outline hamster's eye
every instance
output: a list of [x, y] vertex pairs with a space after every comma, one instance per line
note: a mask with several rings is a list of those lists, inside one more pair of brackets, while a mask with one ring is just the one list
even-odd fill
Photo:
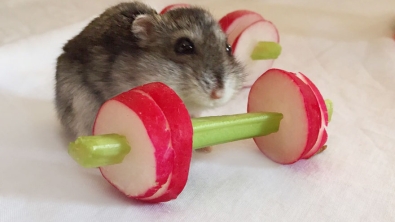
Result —
[[186, 38], [181, 38], [179, 39], [178, 39], [175, 45], [175, 49], [174, 49], [176, 53], [183, 54], [191, 54], [195, 53], [195, 50], [194, 45], [190, 39]]
[[226, 50], [229, 56], [233, 55], [232, 54], [232, 47], [228, 44], [226, 44]]

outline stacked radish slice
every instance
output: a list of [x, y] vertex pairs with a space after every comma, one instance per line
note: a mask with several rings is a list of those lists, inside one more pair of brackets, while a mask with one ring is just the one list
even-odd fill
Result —
[[190, 119], [188, 112], [183, 103], [174, 91], [162, 84], [158, 83], [141, 86], [121, 94], [103, 104], [97, 115], [93, 130], [94, 135], [116, 134], [125, 136], [129, 142], [131, 149], [121, 163], [99, 167], [104, 178], [127, 196], [149, 202], [158, 202], [167, 201], [176, 198], [183, 189], [187, 181], [192, 150], [192, 126], [190, 121], [184, 121]]
[[323, 97], [318, 89], [311, 80], [301, 73], [293, 73], [278, 69], [270, 69], [259, 77], [253, 85], [248, 98], [248, 112], [254, 112], [258, 110], [265, 112], [278, 112], [283, 113], [284, 117], [281, 123], [279, 131], [265, 137], [258, 137], [254, 139], [260, 150], [269, 158], [275, 162], [282, 164], [290, 164], [302, 159], [307, 159], [311, 157], [321, 150], [327, 141], [328, 136], [326, 130], [332, 110], [332, 106], [330, 100], [325, 101]]
[[177, 198], [184, 188], [188, 178], [192, 150], [227, 142], [259, 136], [265, 136], [278, 130], [283, 114], [271, 112], [207, 117], [191, 119], [183, 102], [171, 88], [162, 83], [154, 82], [137, 87], [120, 94], [105, 102], [100, 108], [96, 117], [93, 129], [93, 136], [84, 136], [80, 137], [69, 145], [69, 153], [77, 162], [86, 167], [99, 167], [104, 178], [111, 184], [125, 195], [131, 198], [147, 202], [164, 202]]
[[218, 21], [224, 31], [228, 36], [228, 41], [232, 48], [235, 57], [246, 67], [247, 77], [244, 87], [250, 87], [261, 74], [272, 67], [274, 60], [278, 57], [281, 52], [281, 48], [279, 44], [279, 35], [277, 29], [273, 23], [265, 19], [258, 13], [248, 10], [237, 10], [227, 14]]

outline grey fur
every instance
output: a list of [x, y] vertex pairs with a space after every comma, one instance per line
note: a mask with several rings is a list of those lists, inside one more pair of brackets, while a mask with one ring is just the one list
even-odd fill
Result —
[[[63, 53], [58, 57], [56, 71], [56, 94], [55, 103], [58, 116], [63, 126], [74, 136], [90, 135], [94, 120], [98, 110], [105, 101], [117, 95], [134, 87], [151, 82], [159, 81], [171, 86], [183, 100], [192, 116], [197, 116], [202, 110], [224, 104], [232, 98], [242, 87], [245, 75], [243, 66], [233, 56], [229, 56], [226, 51], [226, 36], [221, 30], [217, 22], [209, 12], [201, 8], [197, 7], [175, 9], [159, 16], [155, 10], [140, 2], [120, 3], [109, 8], [96, 18], [76, 36], [67, 42], [63, 48]], [[174, 44], [178, 37], [188, 36], [195, 44], [198, 53], [192, 55], [178, 55], [173, 51]], [[224, 87], [231, 84], [230, 96], [225, 99], [216, 101], [210, 99], [210, 92], [214, 89]]]

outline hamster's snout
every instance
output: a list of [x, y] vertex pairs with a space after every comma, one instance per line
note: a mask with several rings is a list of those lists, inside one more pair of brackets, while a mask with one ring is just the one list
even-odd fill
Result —
[[221, 99], [224, 95], [224, 89], [215, 89], [213, 90], [212, 91], [210, 97], [213, 99]]
[[223, 105], [229, 101], [234, 96], [237, 91], [236, 80], [233, 78], [226, 77], [224, 82], [223, 85], [214, 87], [210, 89], [212, 91], [208, 91], [208, 95], [207, 93], [208, 99], [204, 103], [211, 107], [219, 106]]

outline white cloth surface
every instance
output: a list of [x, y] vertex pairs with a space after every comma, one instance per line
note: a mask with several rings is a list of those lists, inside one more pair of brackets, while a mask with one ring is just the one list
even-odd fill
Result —
[[[305, 73], [318, 87], [326, 99], [330, 98], [334, 104], [334, 113], [328, 129], [329, 137], [326, 151], [308, 160], [303, 160], [291, 165], [281, 165], [273, 163], [260, 153], [251, 139], [215, 146], [211, 154], [194, 153], [187, 185], [179, 198], [168, 203], [156, 204], [142, 204], [129, 200], [120, 194], [105, 181], [96, 169], [85, 169], [76, 164], [67, 154], [67, 141], [63, 138], [55, 115], [53, 103], [54, 73], [55, 60], [63, 43], [77, 33], [86, 24], [88, 20], [4, 45], [0, 49], [0, 221], [119, 221], [325, 221], [369, 221], [380, 222], [395, 221], [395, 41], [384, 30], [380, 35], [369, 32], [389, 29], [389, 24], [383, 22], [384, 29], [373, 25], [376, 21], [362, 25], [357, 18], [376, 18], [380, 21], [389, 21], [389, 13], [395, 9], [393, 1], [381, 1], [385, 5], [361, 6], [357, 0], [351, 1], [341, 7], [331, 7], [320, 18], [319, 9], [327, 9], [329, 5], [319, 1], [283, 1], [272, 7], [276, 13], [298, 11], [293, 16], [300, 19], [290, 20], [272, 13], [273, 17], [263, 15], [279, 26], [283, 52], [273, 66], [289, 71]], [[245, 112], [247, 89], [237, 99], [224, 107], [204, 113], [206, 115], [218, 115]], [[228, 11], [239, 8], [242, 3], [235, 1], [233, 8], [224, 6]], [[247, 1], [246, 5], [257, 10], [255, 1]], [[308, 19], [309, 13], [299, 17], [306, 7], [314, 19]], [[219, 10], [220, 5], [210, 6], [223, 14], [225, 9]], [[348, 29], [343, 24], [354, 24], [352, 31]], [[304, 29], [297, 29], [298, 25], [306, 25]], [[312, 23], [307, 25], [303, 21]]]

